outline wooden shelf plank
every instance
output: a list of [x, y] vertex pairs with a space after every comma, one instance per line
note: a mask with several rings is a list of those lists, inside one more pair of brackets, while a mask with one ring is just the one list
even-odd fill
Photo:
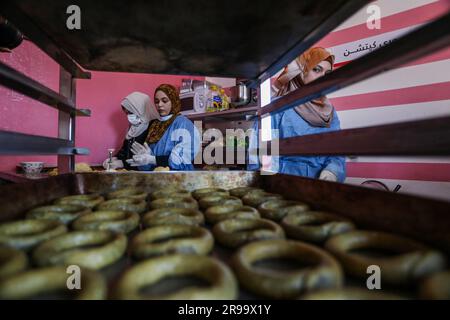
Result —
[[[292, 137], [279, 140], [279, 154], [287, 156], [300, 155], [312, 156], [313, 155], [347, 155], [370, 156], [450, 156], [450, 117], [441, 117], [443, 118], [429, 119], [361, 128], [341, 130], [327, 133]], [[268, 145], [270, 151], [270, 143]]]
[[256, 117], [256, 112], [258, 111], [259, 107], [255, 106], [250, 106], [252, 107], [244, 107], [232, 109], [224, 111], [214, 112], [198, 113], [194, 113], [186, 115], [190, 120], [203, 120], [212, 118], [216, 118], [220, 121], [222, 119], [230, 118], [248, 115], [255, 115]]
[[17, 71], [5, 64], [0, 62], [0, 84], [23, 94], [58, 110], [79, 116], [85, 116], [89, 117], [91, 113], [89, 109], [77, 109], [71, 101], [62, 95], [50, 89], [38, 82]]

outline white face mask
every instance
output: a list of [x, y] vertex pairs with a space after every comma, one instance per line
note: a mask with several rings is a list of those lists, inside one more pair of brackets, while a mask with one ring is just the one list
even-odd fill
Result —
[[170, 119], [173, 115], [174, 114], [170, 114], [166, 116], [160, 116], [160, 121], [164, 122]]
[[136, 126], [140, 124], [141, 124], [141, 120], [140, 119], [137, 115], [133, 114], [129, 114], [127, 117], [130, 124]]

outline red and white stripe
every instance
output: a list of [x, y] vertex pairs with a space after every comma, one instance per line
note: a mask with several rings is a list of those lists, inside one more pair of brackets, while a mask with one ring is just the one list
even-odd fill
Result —
[[[438, 52], [430, 52], [430, 55], [396, 69], [345, 88], [328, 96], [338, 112], [343, 129], [409, 121], [450, 115], [450, 47]], [[336, 57], [336, 66], [340, 67], [365, 54], [380, 47], [387, 41], [395, 39], [450, 11], [450, 0], [417, 0], [403, 1], [382, 0], [371, 2], [370, 5], [377, 4], [381, 9], [381, 30], [371, 30], [365, 25], [369, 15], [365, 7], [317, 44], [330, 50]], [[402, 186], [400, 192], [410, 193], [450, 200], [450, 157], [355, 157], [347, 160], [347, 183], [358, 184], [369, 179], [375, 179], [385, 183], [392, 190], [398, 184]]]

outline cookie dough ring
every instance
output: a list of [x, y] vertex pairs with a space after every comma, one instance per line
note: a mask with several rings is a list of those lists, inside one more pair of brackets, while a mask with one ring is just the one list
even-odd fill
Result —
[[190, 192], [186, 190], [166, 190], [162, 189], [164, 190], [159, 190], [152, 193], [151, 195], [151, 199], [154, 200], [164, 198], [180, 197], [181, 198], [190, 198], [192, 197], [191, 192]]
[[264, 192], [264, 190], [259, 188], [251, 187], [238, 187], [229, 190], [230, 195], [233, 196], [241, 198], [247, 194], [247, 193], [255, 191], [260, 192]]
[[[420, 278], [441, 270], [445, 267], [445, 259], [442, 254], [427, 247], [413, 240], [399, 236], [383, 232], [363, 231], [353, 231], [338, 235], [329, 239], [325, 244], [325, 248], [333, 254], [341, 263], [344, 269], [350, 276], [367, 279], [367, 267], [373, 265], [379, 266], [382, 271], [382, 282], [394, 285], [410, 285]], [[386, 257], [375, 257], [362, 253], [353, 252], [359, 250], [371, 250], [384, 250], [397, 255]]]
[[282, 220], [281, 224], [288, 237], [299, 240], [308, 242], [319, 243], [319, 244], [323, 243], [332, 236], [347, 232], [355, 229], [355, 225], [349, 220], [333, 214], [325, 212], [313, 211], [306, 211], [308, 212], [290, 213]]
[[258, 208], [258, 210], [263, 218], [270, 219], [270, 220], [279, 221], [284, 218], [288, 214], [294, 212], [303, 212], [309, 209], [308, 205], [297, 201], [285, 200], [271, 200], [262, 203]]
[[214, 244], [214, 239], [210, 232], [206, 229], [197, 226], [179, 225], [169, 225], [157, 226], [143, 231], [134, 237], [131, 243], [131, 254], [137, 259], [145, 259], [157, 256], [172, 254], [187, 254], [206, 255], [210, 253]]
[[203, 213], [196, 209], [178, 208], [162, 208], [153, 210], [144, 215], [143, 220], [143, 224], [145, 228], [161, 225], [171, 224], [194, 225], [200, 225], [204, 224], [204, 218]]
[[200, 208], [205, 209], [207, 209], [214, 206], [225, 205], [243, 205], [241, 199], [231, 196], [211, 195], [213, 196], [202, 197], [199, 201]]
[[145, 212], [147, 205], [146, 201], [128, 198], [117, 198], [119, 199], [114, 199], [106, 201], [97, 206], [96, 209], [98, 211], [119, 211], [134, 212], [139, 214]]
[[140, 215], [134, 212], [114, 211], [96, 211], [96, 212], [83, 216], [79, 218], [73, 222], [72, 226], [74, 230], [105, 230], [120, 233], [128, 233], [138, 227], [140, 220]]
[[246, 195], [242, 197], [242, 200], [245, 205], [251, 206], [256, 208], [266, 201], [277, 200], [281, 200], [282, 196], [277, 194], [269, 193], [268, 193], [264, 191], [251, 191], [246, 194]]
[[27, 251], [33, 248], [42, 242], [67, 232], [67, 227], [59, 222], [50, 220], [19, 220], [17, 221], [4, 223], [0, 225], [0, 245], [5, 245], [13, 248]]
[[28, 260], [26, 254], [22, 251], [7, 247], [0, 246], [0, 279], [7, 277], [11, 275], [22, 271], [26, 269], [28, 265]]
[[231, 248], [235, 248], [250, 242], [262, 240], [275, 239], [284, 239], [285, 235], [283, 229], [277, 224], [269, 220], [261, 219], [228, 219], [220, 222], [215, 225], [212, 230], [216, 240], [224, 246]]
[[[122, 257], [125, 252], [127, 244], [127, 239], [124, 234], [119, 234], [108, 231], [75, 231], [57, 237], [47, 241], [38, 246], [33, 252], [33, 260], [39, 266], [64, 265], [75, 265], [96, 270], [112, 264]], [[86, 246], [95, 246], [95, 248], [82, 248]]]
[[450, 300], [450, 271], [444, 271], [446, 272], [441, 272], [434, 274], [422, 281], [420, 285], [419, 294], [420, 298], [424, 299], [443, 300]]
[[407, 298], [401, 296], [389, 293], [386, 293], [381, 290], [372, 290], [359, 288], [347, 287], [349, 288], [331, 289], [320, 290], [314, 292], [308, 293], [300, 297], [301, 300], [403, 300]]
[[220, 188], [203, 188], [201, 189], [193, 190], [192, 195], [196, 200], [200, 200], [201, 198], [212, 195], [220, 196], [218, 195], [227, 196], [229, 195], [229, 192], [227, 190]]
[[[306, 292], [319, 289], [340, 287], [343, 282], [343, 276], [342, 271], [338, 263], [333, 257], [323, 250], [317, 247], [301, 242], [282, 240], [266, 240], [251, 243], [239, 249], [232, 259], [234, 270], [241, 284], [250, 291], [258, 295], [270, 298], [279, 299], [286, 299], [295, 298]], [[287, 258], [296, 260], [303, 264], [307, 264], [307, 266], [285, 272], [277, 270], [273, 270], [259, 269], [253, 266], [254, 263], [269, 259], [285, 259]]]
[[128, 198], [138, 200], [146, 200], [148, 196], [148, 193], [143, 190], [144, 189], [132, 187], [128, 187], [111, 192], [106, 195], [106, 199], [110, 200], [113, 199]]
[[105, 299], [107, 294], [107, 287], [104, 278], [97, 272], [86, 269], [81, 269], [81, 290], [69, 290], [67, 287], [67, 282], [69, 275], [65, 266], [58, 266], [53, 267], [34, 269], [16, 274], [0, 282], [0, 299], [16, 300], [19, 299], [28, 299], [43, 294], [56, 291], [66, 290], [71, 293], [76, 294], [73, 298], [83, 300], [98, 300]]
[[198, 204], [196, 200], [192, 198], [174, 197], [170, 197], [172, 198], [162, 198], [154, 200], [150, 203], [150, 209], [171, 208], [181, 208], [194, 209], [198, 209]]
[[[238, 295], [238, 286], [235, 278], [229, 267], [220, 261], [212, 257], [192, 255], [181, 255], [175, 254], [146, 260], [135, 265], [128, 269], [119, 280], [115, 292], [115, 298], [135, 300], [140, 299], [153, 299], [162, 300], [166, 299], [179, 300], [225, 300], [236, 299]], [[177, 277], [180, 276], [192, 276], [204, 280], [210, 284], [208, 287], [195, 287], [191, 286], [184, 288], [172, 293], [160, 295], [142, 295], [140, 292], [143, 287], [158, 283], [162, 279], [170, 277]]]
[[220, 205], [218, 206], [213, 206], [208, 208], [205, 213], [205, 217], [208, 223], [213, 224], [217, 223], [224, 220], [236, 218], [251, 219], [259, 219], [260, 217], [259, 211], [252, 207], [247, 206], [235, 205]]
[[84, 206], [76, 205], [52, 205], [50, 206], [44, 206], [35, 208], [29, 211], [26, 215], [27, 219], [52, 220], [58, 221], [64, 224], [69, 224], [76, 219], [83, 215], [90, 213], [92, 211]]
[[94, 194], [90, 194], [92, 195], [74, 195], [65, 197], [55, 200], [54, 204], [57, 205], [61, 205], [59, 204], [66, 205], [64, 204], [73, 205], [79, 205], [92, 209], [104, 201], [104, 197]]

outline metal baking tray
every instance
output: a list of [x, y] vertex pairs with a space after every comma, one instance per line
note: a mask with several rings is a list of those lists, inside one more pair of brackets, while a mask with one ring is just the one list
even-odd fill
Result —
[[[268, 191], [281, 194], [287, 199], [301, 200], [310, 204], [313, 208], [329, 210], [352, 219], [359, 229], [365, 229], [386, 231], [407, 236], [426, 243], [440, 249], [448, 255], [450, 251], [450, 203], [435, 200], [347, 185], [285, 175], [264, 176], [256, 172], [240, 171], [197, 171], [195, 172], [162, 172], [144, 173], [140, 172], [126, 173], [90, 173], [68, 174], [35, 181], [0, 186], [0, 221], [7, 221], [21, 218], [24, 213], [31, 208], [51, 202], [56, 199], [70, 194], [104, 193], [126, 187], [133, 186], [142, 188], [149, 192], [170, 187], [178, 187], [190, 190], [206, 187], [219, 187], [227, 189], [243, 186], [261, 187]], [[122, 272], [136, 261], [127, 255], [117, 262], [101, 271], [106, 278], [111, 289]], [[167, 292], [188, 284], [200, 284], [191, 279], [164, 280], [149, 289], [149, 293]], [[222, 247], [216, 243], [212, 255], [228, 264], [231, 257], [235, 251]], [[389, 292], [411, 298], [415, 297], [414, 292], [390, 288]], [[365, 287], [366, 282], [346, 277], [346, 285]], [[264, 267], [269, 267], [288, 270], [294, 266], [269, 262]], [[250, 299], [261, 298], [241, 289], [239, 299]], [[133, 236], [140, 230], [136, 230], [129, 237]]]
[[[11, 12], [9, 5], [13, 5], [23, 13], [23, 19], [27, 18], [85, 69], [103, 71], [115, 71], [145, 73], [201, 75], [246, 78], [256, 78], [287, 51], [309, 36], [317, 37], [316, 28], [330, 19], [336, 21], [329, 24], [333, 27], [352, 15], [368, 1], [358, 0], [337, 0], [333, 1], [319, 0], [294, 1], [290, 0], [243, 0], [221, 1], [195, 0], [150, 1], [144, 0], [117, 1], [63, 0], [43, 0], [39, 1], [25, 0], [4, 0], [5, 16], [19, 27], [23, 23], [7, 15]], [[71, 15], [66, 13], [68, 7], [74, 4], [78, 6], [81, 14], [80, 29], [70, 30], [66, 24]], [[347, 6], [345, 14], [335, 14]]]

